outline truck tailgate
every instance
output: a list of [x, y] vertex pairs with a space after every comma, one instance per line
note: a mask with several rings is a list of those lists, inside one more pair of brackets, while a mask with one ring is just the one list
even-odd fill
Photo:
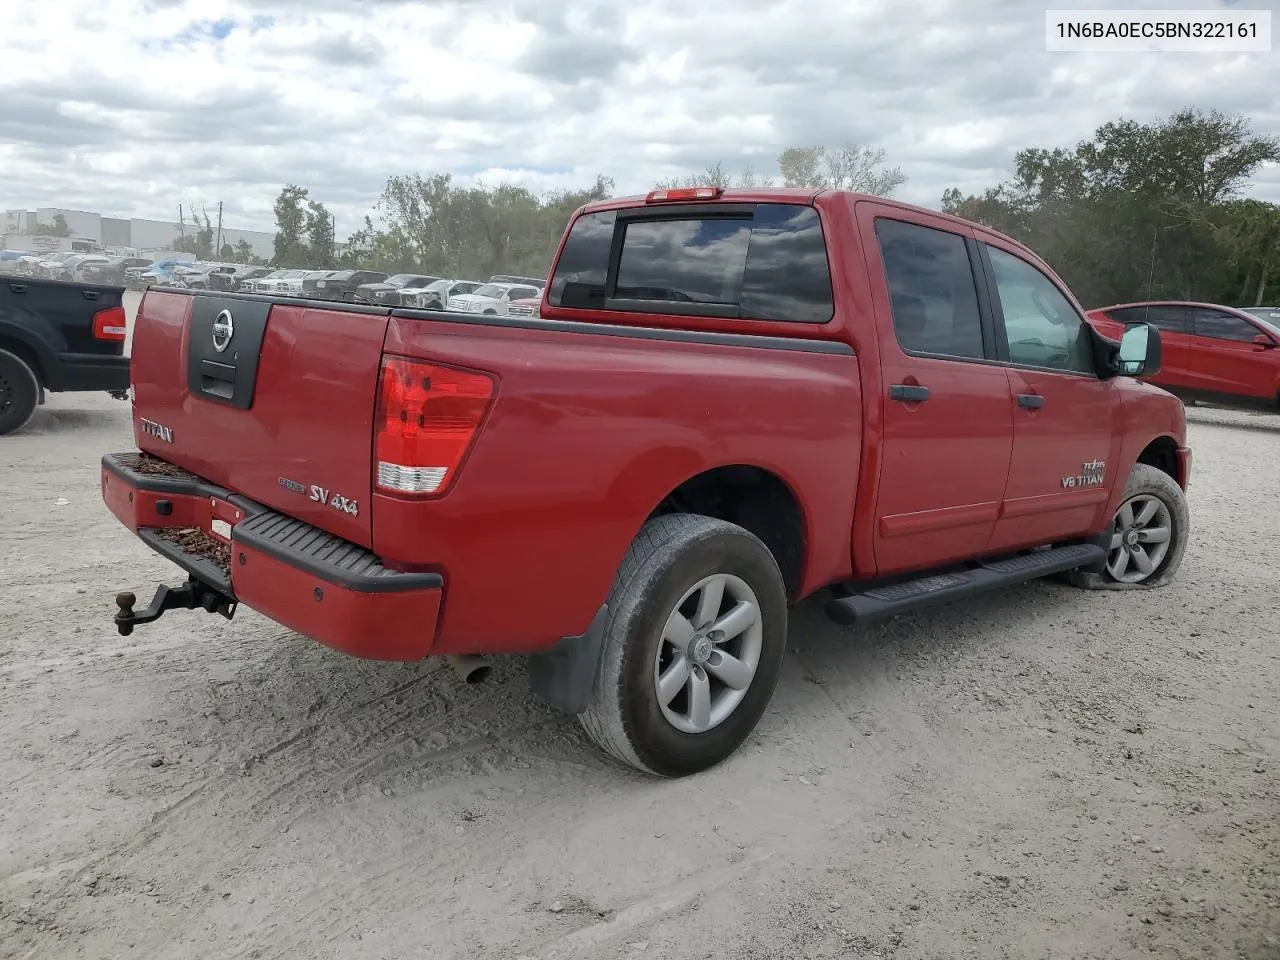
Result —
[[222, 486], [364, 547], [371, 546], [372, 427], [382, 346], [388, 322], [386, 309], [353, 307], [335, 311], [228, 296], [185, 294], [151, 289], [140, 304], [133, 345], [135, 435], [138, 447]]

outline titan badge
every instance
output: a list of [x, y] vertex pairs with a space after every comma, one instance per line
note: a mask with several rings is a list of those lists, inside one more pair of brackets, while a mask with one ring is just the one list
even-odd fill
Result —
[[1105, 461], [1093, 460], [1082, 464], [1082, 472], [1078, 475], [1069, 475], [1062, 477], [1062, 488], [1068, 488], [1098, 486], [1103, 484], [1105, 479]]

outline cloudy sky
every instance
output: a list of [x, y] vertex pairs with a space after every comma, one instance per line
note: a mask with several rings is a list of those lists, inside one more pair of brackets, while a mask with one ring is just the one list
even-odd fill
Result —
[[[1189, 104], [1248, 114], [1258, 133], [1280, 134], [1280, 54], [1046, 54], [1044, 5], [1026, 0], [630, 0], [197, 0], [3, 0], [0, 4], [0, 209], [52, 206], [172, 220], [179, 206], [224, 203], [228, 227], [273, 229], [272, 202], [284, 182], [299, 182], [336, 211], [340, 238], [370, 209], [388, 175], [449, 170], [460, 178], [520, 182], [538, 189], [588, 184], [598, 171], [614, 177], [621, 192], [643, 191], [656, 180], [715, 163], [772, 173], [777, 152], [788, 145], [855, 142], [880, 147], [910, 178], [899, 197], [934, 207], [947, 186], [974, 191], [1007, 177], [1014, 152], [1024, 146], [1070, 145], [1121, 114], [1147, 121]], [[1128, 0], [1127, 7], [1274, 9], [1277, 0]], [[1258, 176], [1253, 195], [1280, 202], [1280, 169], [1272, 167]], [[1089, 7], [1064, 0], [1054, 7]]]

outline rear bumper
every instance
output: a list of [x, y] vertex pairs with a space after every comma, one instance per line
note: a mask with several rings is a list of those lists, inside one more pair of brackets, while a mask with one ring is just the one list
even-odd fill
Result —
[[126, 391], [130, 385], [130, 357], [121, 355], [72, 354], [58, 354], [56, 368], [51, 371], [49, 389], [55, 391], [81, 392], [90, 391]]
[[389, 570], [368, 550], [265, 507], [155, 458], [134, 452], [104, 455], [101, 468], [102, 498], [112, 513], [145, 543], [190, 574], [228, 597], [311, 639], [351, 655], [380, 660], [413, 661], [429, 655], [435, 637], [443, 593], [443, 578], [437, 573], [405, 573]]

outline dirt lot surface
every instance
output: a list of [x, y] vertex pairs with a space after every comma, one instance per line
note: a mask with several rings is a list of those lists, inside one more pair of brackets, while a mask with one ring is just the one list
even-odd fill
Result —
[[0, 743], [0, 957], [7, 958], [687, 958], [1280, 958], [1280, 643], [1275, 600], [1280, 571], [1280, 418], [1191, 409], [1193, 540], [1177, 584], [1159, 592], [1096, 595], [1045, 582], [853, 634], [827, 622], [814, 602], [794, 611], [790, 654], [775, 701], [754, 737], [720, 769], [680, 782], [653, 782], [603, 760], [576, 726], [530, 696], [519, 659], [502, 660], [488, 684], [465, 688], [443, 664], [399, 665], [358, 661], [326, 650], [244, 610], [231, 623], [205, 614], [175, 613], [125, 639], [110, 624], [113, 593], [181, 579], [108, 515], [98, 495], [99, 455], [132, 446], [128, 405], [102, 396], [54, 396], [22, 434], [0, 440]]

